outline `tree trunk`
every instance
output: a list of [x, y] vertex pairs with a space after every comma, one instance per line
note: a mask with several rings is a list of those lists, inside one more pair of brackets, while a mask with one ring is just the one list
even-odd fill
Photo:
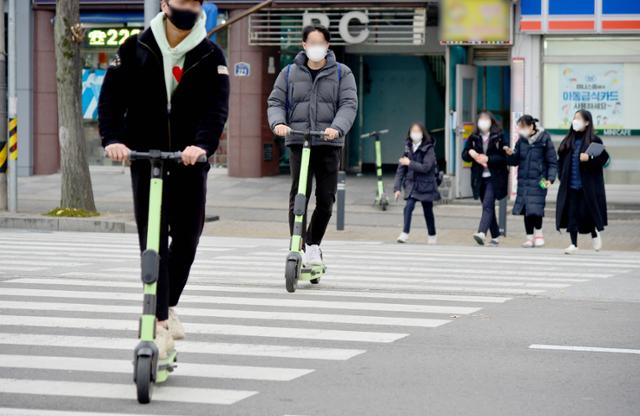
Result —
[[92, 211], [96, 211], [94, 201], [90, 174], [85, 150], [86, 145], [82, 123], [81, 92], [81, 73], [80, 44], [82, 40], [82, 33], [79, 16], [79, 0], [57, 0], [54, 32], [55, 46], [59, 135], [61, 158], [61, 208], [76, 208]]

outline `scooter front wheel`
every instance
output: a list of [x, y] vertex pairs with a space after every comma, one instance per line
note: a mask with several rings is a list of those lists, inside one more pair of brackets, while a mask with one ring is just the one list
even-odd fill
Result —
[[297, 287], [298, 276], [299, 270], [298, 264], [294, 261], [288, 260], [286, 266], [285, 272], [286, 288], [287, 292], [294, 293]]
[[152, 379], [152, 366], [153, 364], [152, 357], [146, 356], [139, 356], [137, 358], [135, 370], [135, 378], [138, 402], [142, 404], [147, 404], [151, 401], [153, 386]]

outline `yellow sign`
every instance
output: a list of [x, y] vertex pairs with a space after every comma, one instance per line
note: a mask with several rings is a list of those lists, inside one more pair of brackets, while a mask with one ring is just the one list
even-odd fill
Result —
[[126, 39], [131, 36], [141, 32], [141, 28], [96, 28], [87, 31], [85, 39], [85, 45], [89, 47], [112, 47], [116, 48], [125, 42]]
[[442, 0], [440, 7], [440, 42], [444, 44], [511, 44], [512, 18], [512, 4], [510, 0]]

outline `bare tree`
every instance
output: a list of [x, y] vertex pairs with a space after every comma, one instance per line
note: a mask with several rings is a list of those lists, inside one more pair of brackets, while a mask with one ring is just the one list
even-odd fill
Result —
[[79, 0], [57, 0], [54, 32], [55, 44], [59, 137], [61, 157], [61, 208], [77, 208], [89, 211], [96, 211], [89, 169], [85, 151], [86, 145], [82, 123], [81, 92], [81, 73], [80, 44], [83, 39], [83, 32], [79, 17]]

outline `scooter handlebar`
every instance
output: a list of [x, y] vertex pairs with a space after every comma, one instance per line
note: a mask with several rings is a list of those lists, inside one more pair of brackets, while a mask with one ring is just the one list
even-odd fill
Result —
[[361, 136], [360, 136], [362, 139], [367, 138], [374, 136], [381, 135], [389, 133], [389, 129], [382, 129], [384, 130], [375, 131], [367, 133], [361, 134]]
[[[178, 162], [182, 160], [182, 151], [172, 152], [163, 152], [155, 150], [151, 150], [147, 152], [129, 151], [129, 160], [168, 160]], [[206, 154], [202, 154], [197, 161], [199, 163], [206, 163], [208, 160]]]
[[298, 130], [290, 129], [289, 131], [289, 135], [295, 134], [296, 135], [321, 137], [325, 137], [326, 133], [323, 131], [303, 130]]

